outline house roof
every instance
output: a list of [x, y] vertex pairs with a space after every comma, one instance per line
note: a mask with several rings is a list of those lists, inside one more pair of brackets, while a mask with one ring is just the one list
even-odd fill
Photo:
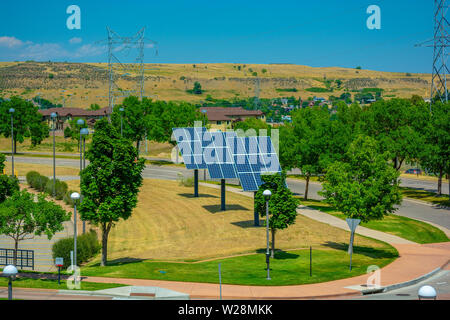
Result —
[[265, 113], [259, 110], [246, 110], [240, 107], [201, 107], [200, 111], [206, 110], [206, 113], [208, 120], [215, 121], [221, 121], [232, 120], [236, 118], [240, 118], [242, 116], [246, 117], [255, 116], [261, 116]]
[[37, 110], [44, 116], [49, 116], [54, 112], [58, 114], [58, 116], [63, 117], [69, 116], [76, 117], [104, 116], [108, 113], [108, 109], [107, 107], [97, 110], [92, 110], [77, 108], [69, 108], [63, 107], [65, 108], [51, 108], [44, 110]]

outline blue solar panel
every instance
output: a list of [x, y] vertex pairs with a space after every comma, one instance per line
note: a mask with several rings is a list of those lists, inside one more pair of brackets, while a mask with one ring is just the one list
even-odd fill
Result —
[[216, 132], [207, 132], [204, 136], [204, 158], [209, 174], [212, 179], [232, 179], [238, 177], [236, 171], [231, 151], [227, 143], [226, 137], [231, 135], [224, 132], [218, 131]]
[[278, 158], [272, 143], [270, 137], [235, 137], [227, 138], [227, 142], [230, 146], [230, 149], [232, 153], [236, 169], [242, 186], [245, 191], [257, 191], [262, 184], [261, 174], [276, 173], [281, 171]]
[[203, 158], [203, 136], [207, 133], [207, 129], [203, 127], [191, 127], [187, 128], [173, 128], [173, 134], [184, 161], [185, 165], [187, 169], [206, 169], [206, 164]]

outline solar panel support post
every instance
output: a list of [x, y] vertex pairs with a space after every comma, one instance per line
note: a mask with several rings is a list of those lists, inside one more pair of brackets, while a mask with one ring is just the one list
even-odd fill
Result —
[[221, 179], [221, 211], [225, 211], [226, 210], [225, 203], [225, 179]]
[[259, 216], [258, 214], [256, 205], [255, 200], [257, 191], [254, 191], [254, 226], [260, 226], [259, 220]]
[[194, 197], [198, 197], [199, 196], [198, 191], [198, 169], [195, 169], [194, 172]]

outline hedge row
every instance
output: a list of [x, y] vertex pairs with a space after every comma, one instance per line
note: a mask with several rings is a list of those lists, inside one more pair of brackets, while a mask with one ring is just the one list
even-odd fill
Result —
[[[77, 237], [77, 266], [88, 261], [96, 255], [100, 251], [101, 247], [100, 243], [98, 239], [97, 234], [94, 230], [90, 230], [90, 231]], [[52, 250], [53, 258], [62, 257], [64, 261], [63, 269], [67, 268], [71, 265], [70, 253], [74, 248], [74, 237], [57, 240], [53, 245]]]
[[[26, 178], [28, 185], [32, 188], [38, 190], [36, 191], [44, 192], [50, 195], [53, 195], [53, 179], [49, 179], [48, 177], [40, 175], [37, 171], [31, 171], [27, 173]], [[62, 201], [68, 192], [68, 185], [64, 182], [57, 179], [55, 181], [55, 198]]]

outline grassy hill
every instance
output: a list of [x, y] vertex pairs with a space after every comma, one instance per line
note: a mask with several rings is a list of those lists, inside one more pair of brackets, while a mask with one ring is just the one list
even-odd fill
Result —
[[[292, 96], [306, 98], [316, 96], [328, 98], [330, 95], [339, 96], [347, 90], [352, 93], [365, 88], [382, 88], [384, 97], [410, 97], [413, 93], [425, 97], [429, 94], [430, 74], [395, 73], [334, 67], [316, 68], [306, 66], [286, 64], [223, 64], [145, 64], [145, 94], [161, 100], [182, 100], [194, 102], [204, 101], [209, 94], [214, 98], [242, 98], [254, 96], [257, 83], [259, 82], [260, 98], [272, 98], [286, 96]], [[91, 63], [18, 62], [0, 62], [0, 96], [19, 95], [26, 98], [31, 98], [38, 95], [53, 102], [63, 104], [68, 107], [87, 107], [92, 103], [97, 103], [101, 106], [106, 106], [108, 102], [108, 83], [107, 64]], [[131, 90], [136, 88], [136, 73], [128, 72], [117, 82], [122, 90]], [[201, 95], [195, 95], [185, 92], [193, 87], [195, 81], [200, 82], [205, 92]]]

